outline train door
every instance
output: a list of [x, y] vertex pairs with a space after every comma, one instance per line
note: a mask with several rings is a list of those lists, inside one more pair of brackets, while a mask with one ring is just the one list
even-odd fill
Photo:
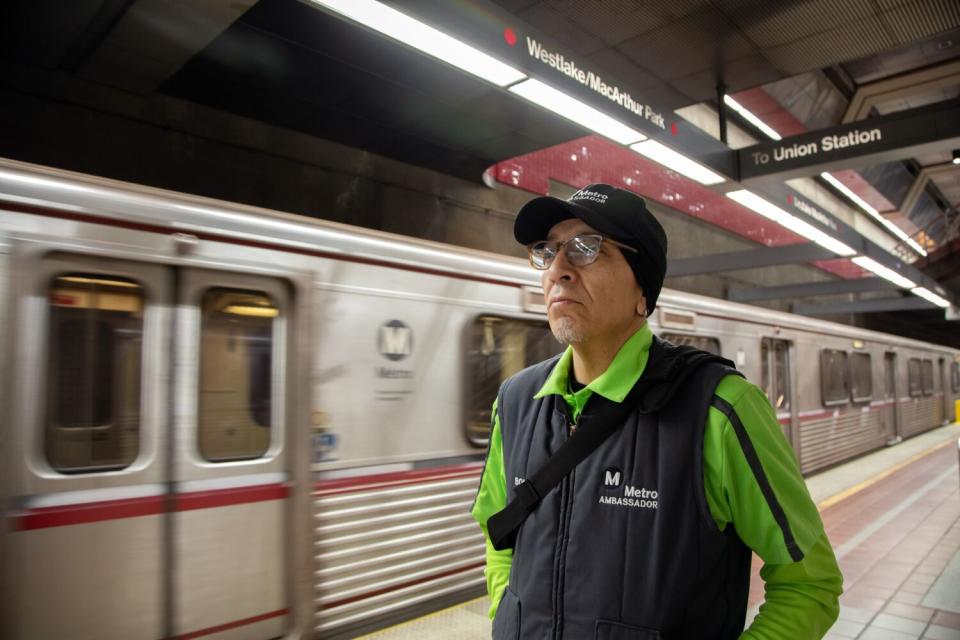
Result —
[[170, 341], [171, 272], [156, 265], [47, 252], [40, 246], [18, 243], [10, 301], [12, 338], [10, 354], [10, 429], [5, 470], [13, 512], [2, 571], [5, 608], [0, 635], [5, 638], [75, 638], [94, 639], [156, 638], [168, 635], [164, 616], [166, 555], [164, 550], [165, 514], [168, 502], [167, 449], [165, 445], [168, 366], [158, 355]]
[[950, 405], [947, 415], [952, 417], [953, 422], [960, 422], [960, 414], [957, 410], [958, 405], [957, 400], [960, 399], [960, 362], [954, 361], [950, 363], [951, 376], [950, 397]]
[[940, 394], [942, 411], [939, 416], [941, 424], [946, 424], [949, 422], [949, 417], [952, 412], [950, 391], [948, 391], [950, 387], [948, 382], [947, 363], [946, 359], [942, 357], [938, 359], [938, 375], [939, 383], [936, 389], [936, 393]]
[[902, 440], [899, 424], [899, 403], [897, 399], [896, 370], [896, 354], [892, 352], [885, 352], [883, 369], [884, 381], [883, 391], [884, 395], [879, 409], [881, 422], [887, 444], [894, 444]]
[[793, 439], [794, 433], [794, 416], [795, 412], [792, 402], [792, 383], [790, 373], [790, 342], [786, 340], [769, 338], [761, 338], [761, 385], [774, 408], [779, 422], [788, 441], [796, 448], [796, 444]]
[[172, 479], [176, 488], [168, 541], [173, 568], [171, 601], [174, 637], [216, 633], [217, 637], [272, 638], [283, 634], [290, 611], [287, 589], [288, 489], [291, 485], [285, 389], [288, 377], [289, 341], [292, 305], [288, 288], [279, 280], [243, 274], [185, 269], [176, 273], [177, 305], [173, 335], [174, 394]]
[[17, 260], [17, 287], [11, 298], [12, 358], [18, 374], [11, 377], [6, 492], [15, 508], [4, 550], [2, 638], [122, 639], [172, 637], [275, 638], [290, 627], [289, 550], [289, 443], [287, 386], [293, 295], [280, 279], [169, 267], [101, 256], [94, 258], [27, 245]]

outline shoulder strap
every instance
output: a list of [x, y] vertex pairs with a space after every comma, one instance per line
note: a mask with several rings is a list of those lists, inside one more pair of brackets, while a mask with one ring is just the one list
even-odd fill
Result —
[[612, 402], [595, 395], [590, 401], [591, 405], [599, 404], [600, 410], [581, 417], [591, 423], [589, 428], [582, 424], [561, 446], [537, 472], [515, 488], [516, 496], [506, 507], [488, 519], [487, 529], [492, 544], [497, 551], [514, 547], [517, 532], [525, 520], [536, 508], [544, 496], [557, 486], [573, 469], [622, 426], [628, 416], [637, 408], [642, 414], [659, 411], [673, 396], [678, 386], [701, 366], [710, 362], [718, 362], [732, 367], [729, 361], [709, 353], [686, 347], [677, 347], [655, 338], [648, 359], [647, 369], [621, 403]]
[[581, 462], [585, 459], [611, 435], [620, 428], [636, 404], [636, 391], [640, 385], [635, 385], [622, 404], [606, 403], [609, 409], [590, 417], [599, 422], [589, 428], [580, 427], [561, 446], [540, 469], [525, 481], [516, 487], [516, 496], [506, 507], [489, 518], [487, 522], [487, 528], [493, 548], [500, 550], [514, 547], [517, 530], [539, 504], [542, 498], [554, 488]]

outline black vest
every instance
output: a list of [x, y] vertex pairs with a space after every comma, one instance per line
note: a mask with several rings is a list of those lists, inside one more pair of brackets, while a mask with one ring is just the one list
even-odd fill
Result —
[[[703, 435], [708, 409], [719, 379], [736, 371], [718, 362], [709, 362], [682, 376], [683, 382], [671, 388], [667, 400], [652, 408], [642, 401], [623, 426], [568, 475], [524, 522], [517, 536], [509, 584], [498, 609], [493, 628], [494, 640], [548, 638], [623, 640], [724, 640], [737, 638], [744, 629], [750, 573], [751, 552], [736, 535], [732, 526], [720, 533], [711, 515], [703, 490]], [[558, 359], [554, 358], [518, 373], [501, 386], [498, 402], [508, 496], [513, 498], [513, 487], [540, 469], [568, 436], [571, 422], [565, 400], [555, 395], [534, 399]], [[655, 340], [644, 380], [673, 348], [670, 344]], [[591, 408], [608, 401], [594, 393], [578, 422], [578, 428], [589, 428]]]

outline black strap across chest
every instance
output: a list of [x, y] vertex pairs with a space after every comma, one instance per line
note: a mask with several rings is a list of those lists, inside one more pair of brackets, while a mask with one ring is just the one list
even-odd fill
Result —
[[652, 344], [644, 373], [621, 403], [613, 402], [595, 393], [591, 396], [575, 431], [536, 473], [515, 488], [515, 498], [503, 509], [490, 517], [487, 522], [488, 534], [495, 549], [500, 550], [514, 547], [519, 528], [547, 494], [562, 482], [566, 476], [624, 424], [631, 412], [656, 413], [668, 403], [682, 384], [703, 365], [716, 363], [733, 368], [732, 362], [716, 355], [687, 346], [676, 346], [655, 338]]

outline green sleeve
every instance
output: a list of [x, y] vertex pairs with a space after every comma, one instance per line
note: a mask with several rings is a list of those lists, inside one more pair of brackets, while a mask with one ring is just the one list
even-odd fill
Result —
[[741, 640], [780, 640], [784, 638], [822, 638], [838, 617], [839, 611], [838, 597], [842, 591], [842, 576], [827, 536], [822, 534], [799, 563], [783, 564], [765, 563], [760, 573], [765, 585], [765, 597], [758, 614], [749, 628], [741, 636]]
[[[716, 393], [731, 406], [739, 422], [737, 426], [720, 410], [711, 408], [704, 440], [704, 482], [707, 501], [714, 519], [721, 530], [732, 524], [739, 536], [765, 563], [760, 575], [765, 581], [765, 601], [755, 621], [742, 637], [753, 639], [790, 637], [799, 639], [820, 638], [833, 623], [839, 612], [839, 596], [842, 591], [842, 577], [815, 504], [810, 497], [793, 452], [779, 425], [774, 411], [761, 389], [737, 376], [729, 376], [718, 385]], [[744, 436], [756, 455], [752, 466], [744, 447]], [[777, 504], [784, 518], [779, 523], [774, 513]], [[770, 494], [764, 495], [762, 477], [769, 484]], [[793, 554], [787, 540], [793, 540]]]
[[486, 526], [489, 517], [506, 507], [507, 497], [503, 462], [502, 439], [496, 401], [492, 412], [493, 418], [488, 455], [482, 475], [476, 499], [471, 510], [471, 514], [483, 531], [486, 549], [485, 553], [486, 561], [485, 574], [490, 602], [489, 617], [493, 619], [509, 579], [513, 553], [510, 549], [498, 551], [493, 548]]

